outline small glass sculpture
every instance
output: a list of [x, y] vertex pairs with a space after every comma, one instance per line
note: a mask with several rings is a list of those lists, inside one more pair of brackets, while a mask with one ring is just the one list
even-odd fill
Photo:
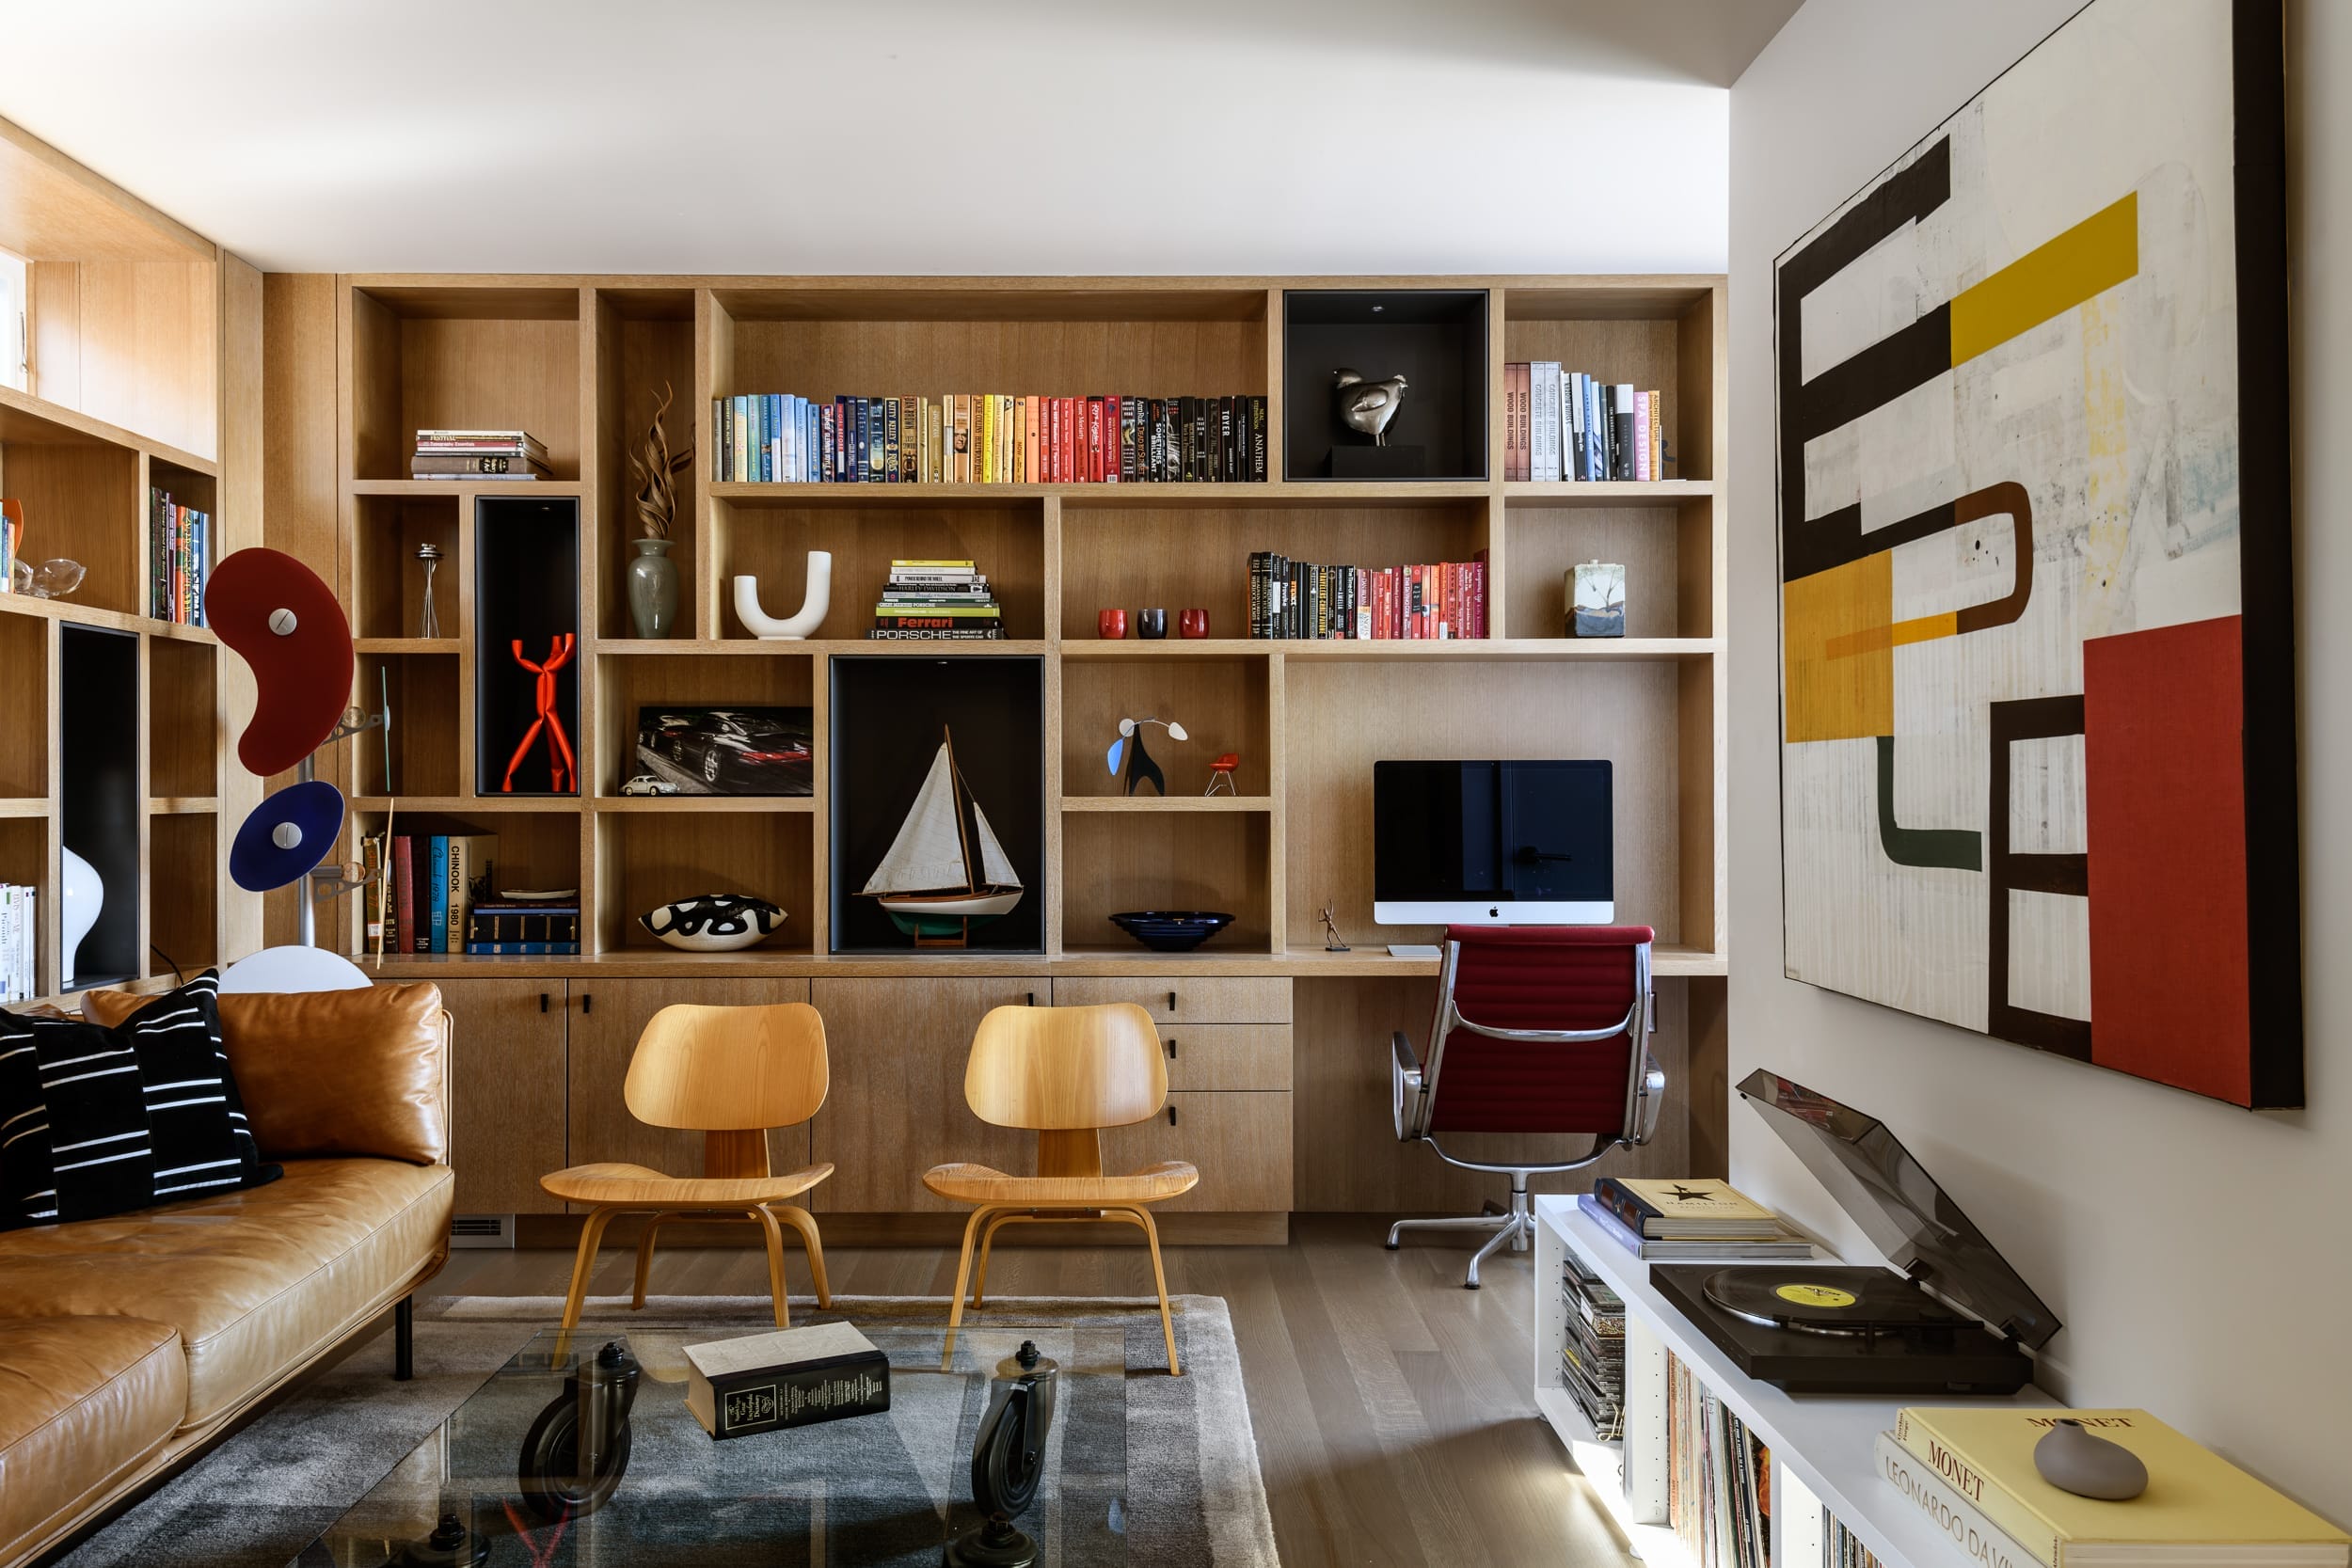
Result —
[[58, 598], [68, 595], [80, 586], [86, 575], [86, 569], [82, 563], [67, 558], [54, 558], [36, 566], [27, 562], [18, 560], [13, 568], [13, 592], [37, 598]]
[[423, 567], [422, 605], [419, 636], [424, 639], [437, 639], [441, 636], [434, 595], [434, 576], [442, 552], [430, 541], [420, 544], [415, 556]]

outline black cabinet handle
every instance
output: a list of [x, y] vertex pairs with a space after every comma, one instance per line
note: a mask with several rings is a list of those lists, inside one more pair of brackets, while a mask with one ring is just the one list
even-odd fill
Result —
[[541, 1014], [546, 1014], [549, 1009], [549, 993], [542, 991], [539, 997]]
[[1177, 1108], [1170, 1104], [1167, 1109], [1168, 1124], [1173, 1128], [1177, 1123]]
[[1174, 1061], [1177, 1055], [1177, 1042], [1171, 1038], [1165, 1042], [1167, 1054], [1169, 1060]]
[[1168, 1009], [1172, 1013], [1177, 1010], [1178, 1003], [1178, 993], [1172, 989], [1168, 993]]
[[581, 1010], [584, 1016], [592, 1010], [593, 999], [592, 993], [585, 992], [581, 994]]
[[1034, 991], [1025, 992], [1025, 1005], [1032, 1007], [1036, 1006]]

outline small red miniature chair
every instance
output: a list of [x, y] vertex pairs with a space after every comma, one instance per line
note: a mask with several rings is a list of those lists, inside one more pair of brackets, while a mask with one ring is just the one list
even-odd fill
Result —
[[1228, 794], [1237, 795], [1234, 774], [1238, 765], [1238, 753], [1225, 752], [1217, 756], [1212, 763], [1212, 778], [1204, 795], [1216, 795], [1221, 784]]
[[548, 741], [552, 793], [563, 794], [577, 790], [577, 770], [575, 754], [556, 711], [557, 672], [571, 659], [578, 644], [575, 633], [553, 636], [548, 658], [535, 664], [524, 657], [521, 640], [512, 641], [512, 655], [522, 668], [536, 674], [535, 692], [536, 716], [510, 760], [501, 786], [502, 793], [514, 793], [516, 773], [544, 730]]

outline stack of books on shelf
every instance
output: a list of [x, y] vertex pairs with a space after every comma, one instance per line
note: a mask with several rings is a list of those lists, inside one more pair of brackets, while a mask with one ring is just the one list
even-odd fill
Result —
[[32, 1001], [36, 993], [36, 957], [38, 946], [37, 892], [33, 887], [14, 884], [0, 884], [0, 1004]]
[[[1952, 1568], [1966, 1560], [1989, 1568], [2344, 1568], [2352, 1542], [2343, 1531], [2140, 1409], [2085, 1410], [1979, 1405], [1902, 1408], [1894, 1428], [1876, 1438], [1875, 1465], [1888, 1484], [1925, 1513], [1953, 1543]], [[2095, 1499], [2066, 1491], [2042, 1479], [2035, 1461], [2035, 1449], [2063, 1420], [2080, 1424], [2060, 1442], [2092, 1436], [2126, 1448], [2147, 1471], [2146, 1489], [2128, 1500]]]
[[1480, 640], [1489, 636], [1485, 552], [1471, 561], [1373, 568], [1304, 562], [1272, 552], [1253, 552], [1248, 561], [1249, 636], [1256, 640]]
[[1004, 637], [1002, 612], [986, 578], [972, 560], [894, 559], [884, 591], [876, 606], [868, 640], [1000, 640]]
[[528, 956], [577, 956], [580, 951], [580, 908], [576, 892], [567, 895], [503, 897], [475, 901], [466, 911], [464, 953], [476, 957]]
[[1813, 1256], [1810, 1241], [1790, 1231], [1775, 1214], [1721, 1180], [1648, 1179], [1605, 1177], [1578, 1200], [1579, 1210], [1611, 1239], [1643, 1260], [1805, 1259]]
[[[391, 870], [382, 942], [385, 952], [456, 954], [468, 951], [468, 911], [476, 905], [494, 870], [497, 835], [398, 835], [391, 839], [389, 855], [375, 852]], [[577, 906], [575, 900], [573, 942], [577, 948]]]
[[826, 403], [788, 394], [751, 394], [713, 400], [713, 473], [723, 483], [1024, 483], [1263, 482], [1267, 478], [1267, 403], [1263, 396], [1152, 397], [1123, 395], [1072, 397], [953, 394], [937, 397], [838, 397]]
[[1697, 1568], [1768, 1568], [1772, 1509], [1770, 1450], [1678, 1356], [1666, 1353], [1666, 1522], [1689, 1550]]
[[1647, 481], [1670, 479], [1676, 461], [1666, 443], [1661, 392], [1638, 389], [1630, 383], [1604, 383], [1581, 372], [1564, 372], [1558, 361], [1508, 362], [1505, 393], [1506, 445], [1503, 478], [1507, 481]]
[[537, 481], [550, 474], [547, 449], [524, 430], [422, 429], [416, 432], [416, 448], [411, 460], [411, 478], [457, 481]]
[[1622, 1436], [1625, 1386], [1625, 1308], [1622, 1301], [1600, 1277], [1586, 1269], [1572, 1250], [1564, 1249], [1562, 1292], [1566, 1311], [1562, 1357], [1562, 1382], [1600, 1439], [1614, 1442]]
[[168, 492], [151, 487], [149, 540], [151, 618], [181, 625], [203, 626], [203, 594], [209, 569], [210, 515], [174, 502]]

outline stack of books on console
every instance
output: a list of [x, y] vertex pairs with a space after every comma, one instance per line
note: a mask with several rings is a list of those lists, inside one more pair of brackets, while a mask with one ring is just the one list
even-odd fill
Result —
[[411, 478], [457, 481], [534, 481], [549, 476], [548, 451], [537, 439], [522, 430], [419, 429], [411, 463]]
[[1580, 1211], [1609, 1237], [1645, 1261], [1745, 1259], [1777, 1260], [1808, 1259], [1813, 1256], [1810, 1241], [1790, 1231], [1775, 1214], [1721, 1180], [1605, 1177], [1578, 1200]]
[[[2352, 1553], [2352, 1537], [2142, 1410], [1976, 1405], [1962, 1407], [1907, 1407], [1898, 1412], [1896, 1427], [1876, 1438], [1876, 1467], [1890, 1485], [1922, 1511], [1953, 1544], [1952, 1568], [1967, 1558], [1982, 1568], [2344, 1568]], [[2127, 1449], [2146, 1471], [2145, 1490], [2127, 1499], [2096, 1498], [2061, 1489], [2042, 1477], [2035, 1450], [2064, 1421], [2076, 1429], [2058, 1435], [2057, 1465], [2093, 1437]]]
[[1599, 1276], [1587, 1270], [1573, 1251], [1564, 1249], [1562, 1291], [1565, 1309], [1565, 1330], [1562, 1350], [1562, 1382], [1600, 1439], [1613, 1442], [1622, 1437], [1625, 1364], [1625, 1311], [1623, 1302]]
[[869, 640], [1002, 640], [1002, 611], [985, 578], [971, 560], [893, 560], [886, 586], [876, 607]]
[[576, 893], [564, 896], [508, 897], [473, 902], [466, 911], [465, 953], [474, 957], [543, 956], [576, 956], [580, 952], [580, 907]]
[[37, 892], [33, 887], [15, 884], [0, 884], [0, 1004], [31, 1001], [36, 993], [35, 956], [38, 946]]

